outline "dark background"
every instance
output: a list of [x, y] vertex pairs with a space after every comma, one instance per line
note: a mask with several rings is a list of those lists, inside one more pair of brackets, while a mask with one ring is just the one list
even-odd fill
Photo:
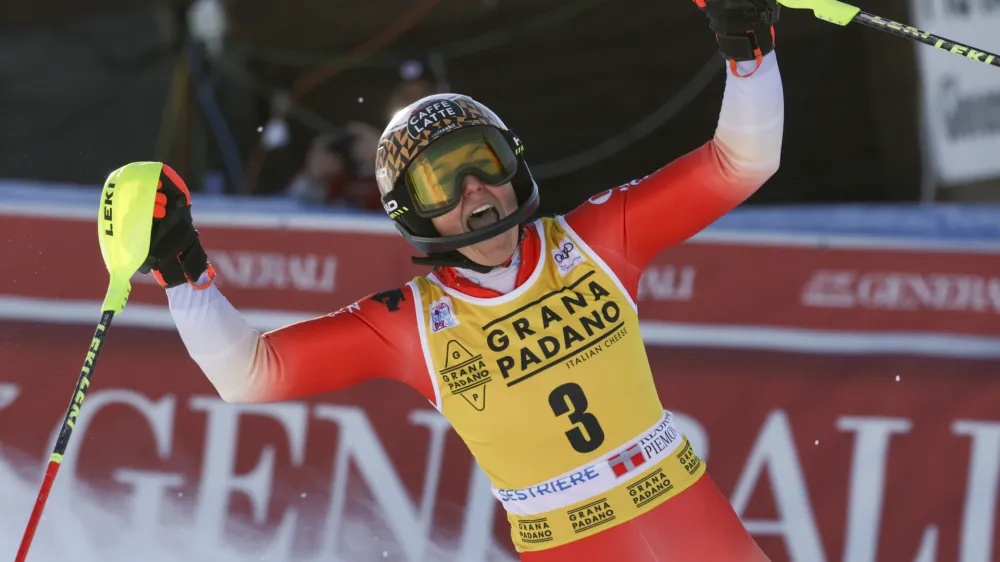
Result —
[[[225, 45], [217, 55], [191, 45], [185, 13], [190, 2], [60, 1], [5, 3], [0, 31], [0, 177], [99, 184], [109, 171], [131, 160], [163, 160], [173, 165], [199, 191], [207, 174], [218, 173], [226, 192], [262, 194], [279, 192], [299, 167], [311, 139], [323, 128], [361, 119], [381, 131], [387, 121], [386, 104], [402, 61], [439, 56], [451, 91], [466, 93], [491, 106], [527, 144], [526, 156], [542, 188], [544, 211], [564, 210], [593, 193], [645, 175], [709, 139], [714, 131], [725, 78], [707, 20], [689, 0], [371, 0], [367, 1], [235, 0], [224, 3], [230, 21]], [[816, 20], [809, 11], [782, 10], [777, 30], [777, 49], [784, 85], [786, 113], [782, 169], [751, 199], [751, 203], [917, 201], [920, 197], [922, 168], [918, 122], [918, 86], [914, 43], [856, 25], [841, 27]], [[621, 142], [618, 152], [555, 175], [547, 164], [573, 156], [627, 132], [675, 98], [701, 72], [703, 84], [690, 85], [688, 99], [675, 99], [673, 114], [646, 136]], [[270, 116], [274, 92], [293, 92], [295, 112], [288, 118], [292, 143], [275, 151], [261, 148], [259, 129]], [[907, 1], [868, 0], [864, 10], [899, 21], [910, 21]], [[212, 96], [222, 118], [205, 113], [198, 92]], [[413, 24], [399, 21], [424, 6], [432, 6]], [[179, 89], [181, 102], [171, 109], [171, 89]], [[225, 144], [239, 159], [223, 157]]]

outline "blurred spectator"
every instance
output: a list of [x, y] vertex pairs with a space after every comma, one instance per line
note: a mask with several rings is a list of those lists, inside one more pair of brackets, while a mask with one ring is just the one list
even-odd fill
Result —
[[293, 178], [286, 189], [286, 194], [305, 204], [365, 209], [381, 209], [381, 203], [374, 175], [374, 154], [380, 133], [366, 123], [350, 122], [341, 132], [321, 135], [315, 138], [305, 156], [303, 167]]
[[[381, 130], [363, 122], [354, 121], [347, 124], [341, 132], [316, 136], [305, 156], [302, 169], [294, 176], [285, 190], [286, 194], [305, 204], [377, 210], [382, 207], [374, 175], [374, 158]], [[422, 62], [410, 60], [400, 66], [400, 80], [390, 93], [387, 103], [386, 124], [397, 111], [426, 96], [438, 92], [442, 89], [423, 77], [424, 69]]]

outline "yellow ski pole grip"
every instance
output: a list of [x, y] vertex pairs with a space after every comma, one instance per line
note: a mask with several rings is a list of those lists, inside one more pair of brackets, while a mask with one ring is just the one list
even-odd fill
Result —
[[98, 214], [98, 234], [102, 256], [110, 277], [109, 287], [101, 311], [121, 312], [127, 301], [131, 288], [131, 278], [148, 257], [155, 200], [162, 164], [158, 162], [133, 162], [116, 170], [109, 175], [103, 187]]
[[841, 26], [845, 26], [852, 22], [855, 16], [860, 12], [860, 8], [835, 0], [778, 0], [778, 3], [791, 9], [807, 9], [812, 10], [816, 18]]

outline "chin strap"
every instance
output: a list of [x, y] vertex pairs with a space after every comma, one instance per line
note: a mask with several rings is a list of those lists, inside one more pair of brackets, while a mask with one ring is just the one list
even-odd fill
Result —
[[[455, 267], [467, 269], [483, 274], [489, 273], [495, 269], [509, 266], [513, 259], [513, 255], [503, 263], [495, 266], [486, 266], [473, 261], [457, 250], [446, 252], [429, 254], [425, 257], [412, 257], [411, 262], [417, 265], [424, 265], [431, 266], [435, 268], [442, 267]], [[520, 245], [524, 237], [525, 230], [524, 225], [520, 225], [518, 232], [518, 240], [515, 248], [515, 252], [519, 251]]]

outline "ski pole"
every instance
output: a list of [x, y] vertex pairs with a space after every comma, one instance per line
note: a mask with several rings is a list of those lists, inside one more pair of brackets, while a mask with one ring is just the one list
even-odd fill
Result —
[[104, 184], [98, 215], [98, 233], [101, 252], [110, 276], [108, 288], [102, 307], [102, 314], [93, 337], [90, 342], [80, 374], [44, 475], [43, 481], [19, 548], [15, 562], [25, 561], [52, 486], [54, 482], [83, 404], [104, 342], [114, 316], [125, 307], [131, 288], [130, 279], [147, 258], [149, 247], [157, 185], [160, 175], [161, 163], [139, 162], [129, 164], [111, 173]]
[[836, 0], [776, 0], [782, 5], [792, 9], [811, 9], [817, 18], [841, 26], [845, 26], [852, 22], [867, 26], [893, 35], [909, 39], [992, 66], [1000, 67], [1000, 55], [992, 53], [906, 25], [862, 11], [858, 7]]

